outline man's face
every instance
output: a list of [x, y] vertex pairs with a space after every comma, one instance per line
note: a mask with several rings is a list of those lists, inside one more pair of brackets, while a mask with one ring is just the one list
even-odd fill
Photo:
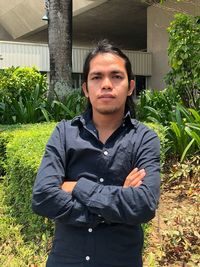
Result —
[[98, 113], [106, 115], [116, 114], [120, 114], [124, 113], [125, 104], [127, 96], [131, 95], [134, 88], [134, 81], [132, 80], [128, 84], [128, 78], [125, 66], [125, 61], [120, 57], [111, 53], [101, 53], [103, 54], [98, 54], [91, 60], [90, 64], [90, 68], [88, 76], [87, 83], [83, 83], [83, 90], [86, 97], [88, 97], [92, 105], [93, 113]]

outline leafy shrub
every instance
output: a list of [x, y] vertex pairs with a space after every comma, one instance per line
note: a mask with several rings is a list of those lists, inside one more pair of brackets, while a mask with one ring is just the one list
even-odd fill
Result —
[[0, 102], [2, 102], [1, 100], [6, 98], [12, 100], [10, 99], [14, 99], [19, 100], [20, 95], [30, 93], [35, 90], [36, 85], [39, 84], [43, 89], [46, 88], [46, 77], [39, 72], [34, 66], [33, 68], [27, 67], [13, 67], [1, 70], [0, 71]]
[[180, 157], [181, 161], [182, 162], [188, 154], [189, 155], [199, 152], [200, 148], [200, 115], [197, 111], [193, 109], [189, 109], [185, 108], [181, 105], [177, 104], [175, 113], [171, 115], [173, 116], [172, 117], [168, 131], [168, 137], [170, 144], [169, 150], [172, 152], [176, 153]]
[[47, 93], [46, 76], [42, 75], [34, 68], [11, 68], [0, 71], [0, 123], [4, 124], [27, 123], [32, 123], [46, 121], [58, 121], [64, 118], [70, 119], [79, 114], [86, 108], [86, 100], [81, 93], [81, 89], [74, 89], [68, 91], [62, 101], [59, 101], [58, 97], [51, 102], [47, 98]]
[[0, 75], [0, 121], [2, 124], [25, 123], [44, 121], [46, 114], [45, 110], [46, 102], [46, 92], [47, 88], [46, 83], [46, 76], [42, 75], [34, 68], [22, 68], [18, 67], [16, 68], [12, 67], [12, 68], [1, 70]]
[[82, 113], [86, 108], [87, 103], [86, 99], [82, 94], [82, 93], [81, 89], [74, 89], [72, 90], [67, 92], [65, 97], [63, 98], [62, 102], [58, 100], [58, 98], [52, 101], [47, 103], [47, 113], [48, 111], [49, 120], [53, 120], [58, 121], [64, 118], [67, 119], [71, 119], [76, 116]]
[[144, 91], [141, 95], [138, 104], [138, 116], [140, 120], [151, 121], [157, 124], [165, 125], [166, 134], [168, 142], [165, 152], [167, 152], [178, 156], [181, 162], [188, 156], [199, 152], [200, 148], [200, 115], [198, 110], [185, 108], [180, 102], [180, 98], [173, 89], [166, 89], [163, 91]]
[[141, 93], [138, 100], [137, 105], [136, 111], [137, 113], [137, 118], [142, 121], [149, 121], [157, 123], [161, 123], [163, 125], [168, 125], [170, 120], [171, 120], [171, 114], [174, 112], [177, 102], [180, 102], [180, 97], [177, 93], [176, 91], [171, 88], [167, 88], [167, 89], [161, 91], [151, 90], [146, 90], [142, 92]]
[[[14, 98], [10, 99], [9, 99], [5, 97], [1, 103], [0, 104], [0, 119], [1, 123], [7, 123], [11, 124], [16, 123], [31, 123], [43, 121], [48, 119], [46, 108], [46, 103], [45, 92], [42, 87], [42, 86], [38, 84], [33, 91], [29, 92], [28, 91], [24, 92], [21, 92], [21, 94], [18, 99], [18, 100]], [[43, 77], [40, 78], [43, 79]]]
[[200, 95], [199, 91], [200, 85], [200, 63], [199, 65], [200, 59], [200, 16], [196, 17], [180, 13], [175, 15], [175, 20], [171, 22], [169, 29], [168, 27], [169, 39], [169, 47], [168, 49], [169, 61], [171, 68], [171, 70], [166, 77], [166, 82], [175, 89], [182, 99], [183, 103], [187, 106], [195, 109], [199, 109], [200, 103]]
[[[200, 96], [199, 92], [200, 84], [200, 63], [200, 48], [199, 44], [200, 40], [200, 17], [195, 17], [184, 14], [176, 14], [175, 19], [168, 28], [169, 36], [169, 46], [168, 53], [171, 70], [166, 77], [166, 81], [168, 85], [167, 89], [160, 91], [145, 91], [141, 93], [137, 107], [137, 116], [140, 120], [156, 122], [168, 127], [168, 138], [169, 142], [168, 147], [169, 152], [178, 156], [181, 162], [188, 156], [199, 152], [200, 146], [200, 140], [199, 136], [200, 130], [199, 112], [200, 102]], [[186, 108], [190, 106], [190, 110]]]

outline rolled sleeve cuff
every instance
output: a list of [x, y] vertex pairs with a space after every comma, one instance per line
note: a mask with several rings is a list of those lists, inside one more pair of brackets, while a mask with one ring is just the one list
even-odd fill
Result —
[[95, 182], [89, 180], [85, 178], [80, 178], [76, 184], [72, 192], [72, 195], [76, 198], [81, 202], [86, 205], [89, 205], [89, 200], [92, 195], [97, 189], [100, 185]]

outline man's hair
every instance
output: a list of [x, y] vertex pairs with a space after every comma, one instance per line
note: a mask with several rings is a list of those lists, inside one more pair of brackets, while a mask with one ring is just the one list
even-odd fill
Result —
[[[98, 42], [96, 48], [87, 55], [83, 68], [83, 82], [85, 82], [87, 87], [87, 82], [88, 76], [90, 69], [90, 64], [91, 60], [99, 54], [110, 53], [118, 56], [124, 60], [125, 64], [125, 68], [127, 73], [128, 79], [128, 86], [130, 86], [130, 82], [133, 78], [132, 69], [131, 63], [128, 57], [117, 47], [110, 43], [109, 42], [107, 39], [105, 39]], [[134, 104], [131, 96], [128, 96], [126, 102], [126, 109], [127, 109], [131, 112], [131, 116], [134, 117], [135, 117], [135, 113]], [[88, 104], [89, 108], [91, 106], [90, 101]]]
[[86, 82], [87, 84], [87, 80], [90, 68], [90, 63], [93, 58], [99, 54], [107, 53], [111, 53], [120, 57], [125, 61], [125, 66], [128, 78], [129, 85], [130, 85], [130, 81], [133, 77], [132, 73], [132, 69], [130, 61], [128, 57], [118, 48], [110, 43], [109, 43], [107, 39], [105, 39], [103, 40], [98, 42], [98, 43], [95, 49], [88, 54], [85, 60], [84, 66], [83, 69], [83, 82]]

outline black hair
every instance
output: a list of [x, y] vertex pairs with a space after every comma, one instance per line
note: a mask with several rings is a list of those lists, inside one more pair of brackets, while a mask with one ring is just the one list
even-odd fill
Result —
[[[128, 84], [130, 87], [130, 82], [133, 78], [132, 69], [131, 63], [129, 59], [119, 48], [112, 44], [106, 39], [105, 39], [98, 42], [96, 48], [87, 55], [83, 68], [83, 82], [85, 82], [87, 86], [87, 82], [88, 76], [90, 69], [90, 64], [91, 60], [99, 54], [107, 53], [111, 53], [120, 57], [125, 61], [125, 68], [127, 73], [128, 79]], [[126, 102], [126, 109], [127, 109], [131, 112], [131, 116], [134, 117], [135, 117], [135, 115], [134, 104], [131, 96], [128, 96]], [[90, 102], [89, 101], [89, 106], [91, 106]]]

